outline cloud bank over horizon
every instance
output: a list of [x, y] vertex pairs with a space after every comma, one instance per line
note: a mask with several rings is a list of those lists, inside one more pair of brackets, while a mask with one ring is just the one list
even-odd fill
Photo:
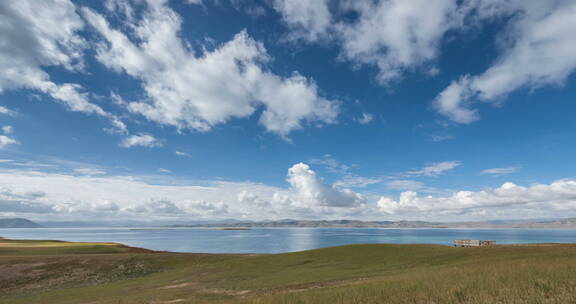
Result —
[[487, 188], [480, 191], [457, 191], [445, 196], [437, 195], [420, 195], [412, 190], [400, 192], [397, 200], [389, 196], [363, 195], [346, 188], [337, 187], [326, 183], [306, 164], [298, 163], [288, 169], [287, 178], [288, 187], [284, 188], [249, 182], [205, 181], [181, 181], [176, 185], [172, 179], [160, 184], [147, 181], [146, 177], [106, 175], [105, 171], [85, 168], [59, 174], [17, 169], [0, 172], [0, 216], [8, 217], [15, 216], [44, 220], [90, 219], [98, 215], [114, 221], [129, 220], [135, 216], [149, 220], [170, 220], [174, 221], [227, 219], [232, 218], [240, 220], [270, 220], [287, 218], [306, 219], [353, 219], [376, 220], [392, 219], [443, 220], [463, 220], [509, 218], [514, 213], [513, 219], [576, 216], [573, 206], [576, 195], [576, 180], [560, 180], [547, 184], [537, 184], [525, 187], [508, 182], [496, 188]]
[[0, 1], [0, 216], [28, 216], [41, 218], [138, 217], [153, 219], [220, 218], [257, 219], [301, 218], [416, 219], [423, 220], [576, 216], [575, 173], [576, 90], [576, 2], [569, 0], [436, 0], [433, 6], [426, 0], [277, 0], [255, 1], [217, 0], [116, 0], [94, 1], [64, 0]]

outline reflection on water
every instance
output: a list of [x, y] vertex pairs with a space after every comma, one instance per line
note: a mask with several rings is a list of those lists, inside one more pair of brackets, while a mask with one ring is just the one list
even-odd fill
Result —
[[368, 228], [256, 228], [248, 230], [219, 230], [196, 228], [152, 229], [108, 228], [37, 228], [35, 229], [0, 229], [0, 236], [18, 239], [49, 239], [71, 241], [88, 241], [117, 242], [132, 246], [158, 250], [186, 252], [221, 253], [272, 253], [289, 252], [351, 244], [370, 243], [391, 243], [402, 244], [413, 243], [450, 245], [454, 239], [485, 239], [496, 240], [499, 244], [522, 243], [543, 243], [547, 242], [576, 243], [576, 230], [572, 229], [390, 229]]
[[316, 244], [318, 239], [315, 236], [315, 228], [299, 228], [297, 229], [285, 229], [285, 237], [288, 238], [284, 241], [287, 243], [287, 249], [286, 251], [290, 252], [301, 251], [310, 249], [319, 248]]

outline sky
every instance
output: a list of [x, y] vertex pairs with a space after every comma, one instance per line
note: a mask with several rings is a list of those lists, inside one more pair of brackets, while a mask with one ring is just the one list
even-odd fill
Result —
[[328, 219], [455, 221], [576, 217], [576, 75], [576, 2], [569, 0], [437, 0], [432, 6], [427, 0], [243, 0], [42, 0], [0, 1], [0, 217], [23, 217], [35, 220], [135, 220], [152, 221]]

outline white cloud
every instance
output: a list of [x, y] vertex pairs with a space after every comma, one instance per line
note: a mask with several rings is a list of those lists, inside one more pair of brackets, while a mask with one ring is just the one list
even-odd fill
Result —
[[561, 86], [567, 78], [576, 68], [576, 37], [571, 30], [576, 27], [576, 3], [572, 1], [513, 1], [502, 3], [491, 1], [480, 1], [478, 7], [480, 18], [489, 18], [514, 15], [505, 31], [499, 35], [508, 42], [502, 46], [502, 53], [488, 69], [479, 75], [462, 77], [460, 80], [452, 82], [435, 100], [435, 105], [439, 112], [451, 120], [458, 123], [469, 123], [478, 119], [477, 109], [472, 108], [475, 102], [499, 102], [501, 98], [512, 92], [522, 88], [535, 89], [544, 86]]
[[[450, 195], [422, 196], [413, 191], [403, 191], [398, 199], [369, 195], [369, 200], [360, 194], [347, 190], [340, 190], [323, 182], [307, 165], [300, 163], [291, 167], [288, 172], [289, 188], [282, 188], [247, 182], [195, 181], [177, 180], [167, 176], [161, 183], [148, 182], [148, 177], [126, 176], [82, 175], [11, 169], [0, 170], [0, 215], [21, 216], [30, 216], [34, 218], [67, 219], [100, 216], [118, 220], [139, 216], [146, 219], [187, 218], [194, 216], [200, 219], [214, 219], [231, 218], [253, 220], [290, 218], [309, 219], [329, 219], [346, 218], [377, 219], [472, 220], [481, 215], [482, 219], [499, 218], [520, 218], [576, 216], [576, 180], [561, 180], [548, 184], [538, 184], [527, 187], [519, 186], [509, 182], [497, 188], [478, 191], [457, 191]], [[409, 180], [399, 180], [386, 185], [407, 189], [411, 187], [415, 189], [420, 185]], [[424, 187], [420, 191], [428, 191]]]
[[505, 167], [501, 168], [494, 168], [486, 169], [481, 171], [482, 174], [497, 175], [502, 175], [515, 173], [518, 169], [518, 167]]
[[434, 107], [438, 112], [456, 123], [469, 124], [479, 119], [479, 114], [474, 105], [479, 102], [499, 103], [507, 94], [522, 88], [536, 89], [545, 86], [561, 86], [576, 68], [576, 38], [571, 29], [576, 27], [576, 4], [570, 0], [544, 1], [447, 0], [437, 1], [431, 7], [427, 0], [409, 1], [397, 0], [363, 1], [343, 0], [339, 1], [321, 0], [305, 4], [284, 0], [276, 0], [273, 6], [281, 15], [284, 22], [290, 29], [289, 37], [297, 37], [310, 42], [329, 40], [335, 41], [340, 48], [340, 57], [358, 66], [367, 64], [379, 68], [378, 80], [385, 85], [403, 78], [407, 72], [420, 71], [428, 75], [438, 74], [439, 70], [434, 65], [439, 53], [439, 48], [448, 32], [452, 31], [464, 33], [474, 27], [480, 27], [495, 21], [507, 20], [507, 24], [499, 34], [496, 45], [500, 55], [488, 69], [479, 75], [465, 75], [454, 81], [434, 99]]
[[443, 174], [446, 172], [454, 169], [462, 164], [460, 161], [446, 161], [444, 162], [440, 162], [427, 164], [426, 166], [419, 170], [408, 171], [406, 174], [410, 176], [430, 176], [435, 177]]
[[48, 213], [51, 217], [66, 218], [75, 218], [88, 217], [103, 213], [112, 218], [118, 219], [127, 218], [136, 214], [151, 219], [167, 217], [177, 217], [186, 218], [192, 215], [202, 218], [273, 219], [290, 217], [305, 218], [317, 218], [349, 216], [362, 213], [366, 206], [366, 199], [361, 195], [348, 190], [340, 190], [324, 183], [307, 165], [299, 163], [288, 170], [289, 188], [282, 188], [247, 182], [195, 181], [178, 180], [171, 177], [164, 177], [160, 180], [155, 176], [155, 183], [147, 182], [148, 177], [102, 175], [96, 174], [81, 174], [49, 173], [40, 171], [12, 169], [0, 170], [0, 184], [4, 189], [0, 194], [0, 199], [16, 202], [26, 202], [24, 206], [14, 203], [10, 210], [3, 210], [0, 202], [0, 215], [13, 212], [18, 208], [34, 213], [33, 209], [37, 209], [38, 217]]
[[129, 133], [128, 129], [125, 123], [123, 122], [117, 117], [113, 115], [109, 115], [111, 125], [113, 126], [110, 128], [106, 128], [103, 130], [111, 134], [121, 134], [125, 135]]
[[19, 142], [15, 139], [11, 137], [4, 135], [0, 135], [0, 149], [3, 149], [10, 145], [18, 144]]
[[[14, 115], [15, 113], [15, 112], [3, 106], [0, 106], [0, 114], [7, 115]], [[1, 90], [0, 92], [1, 94]]]
[[434, 102], [434, 106], [438, 112], [455, 122], [463, 124], [467, 124], [475, 121], [479, 119], [477, 111], [469, 108], [467, 104], [469, 96], [471, 93], [468, 84], [470, 80], [468, 77], [463, 77], [458, 82], [454, 81], [443, 91], [438, 95]]
[[74, 5], [69, 0], [48, 0], [39, 2], [27, 0], [19, 1], [4, 1], [0, 3], [0, 58], [0, 95], [4, 90], [23, 89], [34, 89], [47, 94], [67, 106], [69, 110], [96, 114], [106, 116], [107, 114], [98, 106], [89, 102], [80, 85], [69, 83], [57, 84], [51, 81], [49, 74], [42, 67], [58, 66], [71, 71], [77, 71], [82, 69], [82, 53], [86, 45], [85, 41], [77, 32], [83, 28], [83, 23], [80, 17], [76, 14]]
[[46, 194], [42, 192], [15, 192], [10, 189], [2, 188], [0, 191], [0, 213], [16, 212], [21, 213], [48, 213], [53, 211], [52, 207], [39, 203], [33, 201], [37, 199], [42, 198]]
[[189, 4], [202, 4], [203, 0], [184, 0]]
[[237, 195], [237, 197], [238, 201], [244, 204], [247, 204], [254, 205], [261, 208], [267, 208], [270, 206], [270, 202], [262, 199], [259, 196], [252, 192], [244, 190], [245, 191], [240, 191]]
[[211, 203], [201, 200], [196, 201], [186, 200], [176, 202], [166, 199], [153, 199], [144, 203], [135, 205], [128, 206], [124, 211], [147, 214], [175, 216], [184, 215], [200, 215], [209, 216], [213, 215], [224, 216], [228, 213], [228, 206], [221, 202]]
[[299, 162], [288, 170], [288, 181], [294, 193], [291, 198], [292, 202], [298, 206], [308, 207], [321, 206], [344, 207], [354, 207], [365, 203], [366, 201], [364, 197], [347, 189], [340, 190], [330, 185], [325, 184], [308, 165]]
[[322, 40], [327, 38], [329, 28], [331, 25], [331, 15], [329, 10], [327, 1], [321, 0], [312, 1], [306, 0], [273, 0], [273, 6], [277, 11], [281, 12], [284, 22], [290, 25], [293, 31], [289, 38], [292, 39], [304, 39], [310, 41]]
[[[431, 7], [426, 0], [411, 1], [395, 0], [371, 1], [357, 1], [349, 0], [339, 1], [334, 7], [335, 13], [330, 15], [329, 0], [307, 1], [297, 1], [279, 0], [274, 2], [273, 7], [281, 14], [284, 21], [292, 30], [288, 37], [296, 37], [311, 41], [320, 41], [333, 38], [341, 47], [341, 57], [357, 65], [367, 64], [377, 66], [379, 70], [378, 80], [384, 85], [401, 78], [406, 71], [421, 69], [427, 74], [438, 70], [430, 66], [437, 55], [441, 39], [447, 31], [460, 24], [461, 13], [455, 0], [446, 0], [436, 1]], [[343, 16], [357, 15], [356, 20], [350, 21], [337, 20]]]
[[1, 129], [4, 134], [8, 135], [13, 133], [13, 127], [9, 125], [5, 125], [7, 126], [3, 126]]
[[189, 43], [180, 39], [181, 19], [164, 1], [148, 1], [142, 19], [129, 25], [139, 43], [133, 42], [127, 34], [112, 28], [103, 16], [88, 9], [83, 10], [85, 18], [106, 41], [97, 46], [97, 59], [107, 67], [117, 72], [123, 72], [141, 81], [149, 100], [128, 103], [129, 110], [143, 115], [150, 120], [163, 124], [184, 128], [205, 131], [232, 118], [245, 118], [253, 114], [259, 106], [264, 108], [258, 122], [268, 130], [285, 137], [292, 131], [302, 128], [303, 123], [321, 124], [335, 122], [337, 114], [337, 103], [321, 97], [314, 81], [295, 73], [288, 77], [281, 77], [263, 69], [263, 64], [270, 60], [263, 45], [249, 37], [245, 31], [238, 33], [233, 39], [211, 51], [196, 46], [201, 55], [196, 55]]
[[424, 0], [413, 1], [392, 0], [388, 1], [346, 1], [345, 6], [350, 10], [358, 14], [358, 20], [353, 23], [341, 23], [336, 25], [336, 29], [342, 40], [342, 57], [355, 63], [376, 65], [379, 69], [378, 80], [384, 84], [400, 79], [405, 71], [415, 70], [423, 67], [436, 57], [441, 38], [452, 27], [457, 9], [457, 3], [453, 0], [447, 0], [435, 1], [434, 5], [430, 6], [428, 1]]
[[138, 134], [136, 135], [132, 135], [128, 137], [125, 138], [120, 144], [121, 147], [127, 148], [139, 146], [151, 148], [152, 147], [161, 147], [163, 144], [157, 139], [153, 136], [148, 134]]
[[374, 116], [372, 114], [368, 113], [362, 113], [362, 117], [358, 118], [357, 121], [361, 124], [369, 124], [374, 118]]
[[180, 151], [176, 151], [175, 154], [179, 156], [187, 157], [191, 157], [191, 155], [189, 153]]
[[501, 187], [474, 192], [470, 191], [458, 191], [450, 196], [440, 197], [427, 196], [423, 197], [412, 191], [408, 191], [401, 193], [398, 201], [388, 197], [381, 197], [377, 204], [384, 213], [392, 214], [425, 216], [431, 218], [448, 214], [461, 215], [470, 220], [469, 214], [483, 213], [487, 215], [512, 218], [540, 217], [553, 216], [568, 216], [576, 214], [574, 206], [576, 199], [576, 180], [560, 180], [549, 184], [539, 184], [528, 187], [519, 186], [509, 182], [504, 183]]
[[[11, 212], [20, 212], [44, 214], [50, 213], [51, 218], [89, 217], [106, 211], [111, 219], [126, 219], [138, 214], [152, 220], [164, 216], [178, 216], [187, 218], [191, 215], [207, 218], [222, 218], [232, 212], [235, 217], [239, 218], [249, 211], [255, 217], [267, 215], [262, 208], [240, 205], [228, 206], [228, 202], [237, 202], [237, 194], [245, 190], [261, 196], [271, 196], [282, 189], [251, 183], [238, 183], [203, 181], [204, 186], [197, 186], [185, 181], [175, 181], [171, 184], [160, 184], [150, 183], [139, 177], [127, 176], [77, 175], [26, 170], [0, 170], [0, 201], [0, 214]], [[10, 206], [3, 201], [11, 201]]]

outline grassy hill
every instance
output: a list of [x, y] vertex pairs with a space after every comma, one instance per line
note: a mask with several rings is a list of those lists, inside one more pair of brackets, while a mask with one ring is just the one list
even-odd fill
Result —
[[275, 255], [237, 255], [185, 254], [148, 251], [112, 243], [74, 243], [50, 241], [19, 241], [0, 239], [0, 303], [7, 303], [241, 303], [497, 303], [576, 303], [576, 245], [545, 244], [541, 245], [501, 246], [481, 248], [458, 248], [430, 245], [354, 245]]

